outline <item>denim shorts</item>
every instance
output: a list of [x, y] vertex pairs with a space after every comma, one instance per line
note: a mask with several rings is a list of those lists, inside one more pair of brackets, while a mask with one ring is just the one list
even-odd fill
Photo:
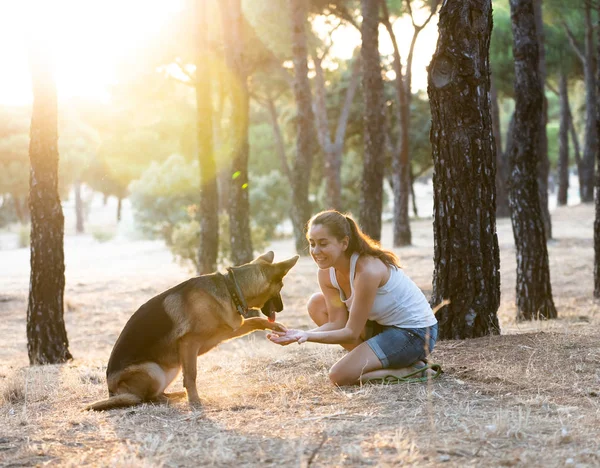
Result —
[[402, 368], [407, 367], [420, 360], [424, 360], [433, 350], [437, 340], [438, 330], [438, 324], [429, 327], [421, 328], [402, 328], [391, 326], [384, 326], [372, 321], [368, 321], [365, 330], [365, 341], [370, 347], [382, 363], [383, 368]]

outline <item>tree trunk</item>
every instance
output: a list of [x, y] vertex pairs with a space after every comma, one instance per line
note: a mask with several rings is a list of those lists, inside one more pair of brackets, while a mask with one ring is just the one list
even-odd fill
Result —
[[538, 174], [538, 186], [540, 194], [541, 211], [544, 224], [544, 230], [547, 240], [552, 239], [552, 231], [551, 218], [548, 203], [548, 181], [550, 165], [548, 157], [548, 143], [546, 127], [547, 125], [547, 99], [545, 95], [546, 66], [544, 45], [545, 41], [544, 26], [542, 16], [542, 0], [534, 0], [534, 11], [536, 30], [536, 35], [538, 43], [538, 56], [539, 54], [538, 69], [540, 84], [543, 95], [543, 109], [540, 122], [539, 139], [539, 148], [537, 174]]
[[294, 94], [297, 107], [296, 125], [297, 129], [296, 146], [296, 157], [292, 171], [292, 193], [293, 197], [291, 215], [295, 239], [296, 250], [299, 255], [308, 255], [308, 246], [305, 236], [305, 228], [312, 212], [308, 196], [310, 177], [313, 162], [315, 131], [313, 123], [314, 117], [312, 110], [310, 82], [308, 76], [306, 23], [307, 19], [307, 0], [289, 0], [292, 34], [291, 42], [294, 67]]
[[214, 157], [213, 132], [213, 112], [211, 95], [212, 81], [209, 63], [210, 54], [207, 33], [208, 22], [207, 13], [207, 0], [194, 0], [194, 25], [196, 49], [195, 56], [196, 69], [195, 73], [196, 111], [196, 124], [197, 146], [200, 175], [200, 197], [199, 208], [197, 216], [200, 224], [199, 233], [198, 256], [198, 274], [205, 274], [215, 271], [219, 247], [218, 199], [218, 189], [216, 163]]
[[[597, 171], [595, 181], [595, 210], [594, 233], [594, 250], [595, 254], [594, 261], [594, 297], [600, 300], [600, 145], [596, 145], [596, 155]], [[600, 99], [600, 52], [599, 53], [597, 59], [597, 78], [596, 82], [597, 88], [596, 98]], [[597, 135], [600, 135], [600, 103], [597, 103], [596, 125]], [[600, 2], [597, 5], [598, 14], [600, 15]], [[598, 31], [598, 39], [600, 45], [600, 28]], [[597, 49], [600, 51], [600, 47]]]
[[379, 2], [368, 0], [361, 0], [361, 10], [363, 18], [361, 28], [362, 40], [361, 55], [363, 67], [364, 123], [364, 156], [359, 215], [360, 225], [364, 232], [378, 242], [381, 237], [383, 197], [384, 152], [384, 133], [385, 129], [383, 83], [380, 60], [378, 35], [379, 17]]
[[506, 166], [504, 157], [504, 153], [502, 149], [502, 138], [499, 107], [498, 102], [497, 90], [494, 84], [494, 79], [492, 74], [490, 86], [491, 113], [492, 117], [492, 126], [496, 150], [496, 174], [495, 178], [496, 190], [496, 217], [506, 217], [510, 216], [510, 210], [508, 204], [508, 197], [506, 187]]
[[347, 88], [343, 107], [340, 113], [334, 138], [330, 134], [330, 127], [327, 115], [325, 78], [321, 64], [322, 58], [315, 57], [313, 61], [315, 69], [315, 102], [314, 109], [318, 139], [325, 156], [324, 171], [326, 186], [326, 203], [328, 208], [342, 211], [341, 184], [341, 167], [345, 136], [352, 103], [358, 86], [360, 65], [360, 57], [356, 58], [352, 66], [350, 80]]
[[509, 182], [509, 199], [516, 250], [517, 264], [516, 295], [518, 320], [528, 320], [542, 318], [555, 318], [557, 314], [552, 297], [546, 240], [539, 196], [537, 177], [537, 168], [540, 122], [543, 110], [543, 92], [538, 74], [538, 44], [535, 38], [536, 31], [533, 0], [510, 0], [513, 41], [513, 55], [515, 59], [515, 98], [514, 131], [512, 142], [507, 150], [510, 171]]
[[74, 183], [75, 208], [75, 212], [76, 224], [75, 229], [77, 234], [81, 234], [84, 233], [84, 217], [83, 202], [81, 196], [81, 182], [78, 178]]
[[585, 30], [585, 55], [584, 70], [586, 93], [586, 109], [585, 140], [582, 166], [583, 172], [581, 179], [583, 188], [582, 193], [582, 202], [591, 204], [594, 200], [594, 182], [595, 160], [598, 147], [598, 131], [596, 127], [596, 84], [595, 49], [593, 35], [593, 27], [591, 15], [591, 2], [584, 2], [585, 20], [586, 25]]
[[559, 127], [559, 147], [558, 170], [558, 181], [559, 183], [557, 195], [557, 205], [562, 206], [567, 205], [568, 198], [569, 178], [569, 110], [568, 92], [567, 77], [565, 73], [561, 71], [559, 81], [560, 120]]
[[120, 196], [116, 198], [118, 198], [117, 211], [117, 223], [119, 223], [121, 221], [122, 217], [122, 204], [123, 198]]
[[415, 180], [415, 176], [414, 176], [412, 164], [410, 166], [410, 185], [412, 204], [413, 209], [414, 217], [417, 218], [419, 217], [418, 210], [415, 193], [414, 186]]
[[495, 177], [496, 149], [493, 134], [489, 91], [490, 87], [489, 49], [492, 26], [491, 0], [446, 0], [442, 6], [439, 17], [439, 39], [428, 71], [428, 89], [432, 118], [431, 138], [434, 166], [434, 267], [432, 305], [437, 305], [444, 299], [450, 299], [452, 303], [438, 312], [439, 336], [444, 339], [462, 339], [500, 333], [497, 313], [500, 297], [499, 251], [496, 230], [495, 205]]
[[31, 248], [30, 261], [31, 267], [27, 317], [27, 337], [29, 361], [31, 365], [60, 363], [70, 360], [72, 356], [68, 349], [68, 340], [64, 322], [64, 302], [65, 270], [63, 245], [64, 237], [64, 218], [58, 191], [58, 166], [59, 160], [58, 147], [57, 111], [56, 87], [48, 52], [41, 42], [35, 44], [30, 58], [33, 90], [33, 102], [29, 149], [30, 163], [30, 191], [29, 200], [31, 216]]
[[248, 134], [249, 124], [249, 100], [247, 74], [244, 65], [244, 43], [242, 31], [243, 22], [241, 0], [222, 0], [220, 4], [223, 21], [224, 38], [226, 46], [226, 59], [231, 76], [230, 89], [232, 116], [231, 120], [233, 151], [231, 170], [229, 205], [229, 216], [231, 255], [231, 260], [234, 265], [249, 263], [253, 257], [253, 252], [249, 217], [248, 170], [249, 148]]

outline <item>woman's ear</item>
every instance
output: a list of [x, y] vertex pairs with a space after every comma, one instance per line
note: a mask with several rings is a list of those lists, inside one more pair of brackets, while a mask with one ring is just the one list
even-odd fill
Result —
[[347, 249], [349, 245], [349, 237], [347, 236], [345, 236], [342, 241], [342, 246], [344, 251], [347, 250]]

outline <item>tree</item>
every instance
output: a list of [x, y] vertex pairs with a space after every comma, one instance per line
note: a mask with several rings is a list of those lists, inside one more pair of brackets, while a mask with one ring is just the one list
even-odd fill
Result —
[[229, 181], [229, 206], [231, 259], [235, 265], [250, 262], [253, 257], [253, 252], [249, 218], [248, 171], [249, 145], [248, 139], [249, 113], [248, 74], [245, 68], [245, 43], [243, 39], [242, 29], [243, 21], [241, 0], [220, 1], [222, 19], [226, 61], [229, 71], [228, 90], [230, 94], [231, 106], [231, 127], [230, 142], [232, 150], [231, 165], [231, 177]]
[[489, 92], [490, 86], [489, 48], [492, 26], [491, 0], [448, 0], [443, 3], [439, 18], [439, 39], [428, 71], [428, 88], [432, 119], [431, 139], [434, 163], [434, 267], [432, 305], [437, 305], [444, 299], [450, 299], [450, 305], [440, 310], [437, 316], [440, 326], [439, 336], [446, 339], [469, 338], [500, 333], [497, 312], [500, 296], [499, 250], [496, 232], [495, 209], [495, 170], [496, 148], [493, 135]]
[[516, 250], [517, 264], [516, 294], [517, 304], [517, 319], [524, 320], [543, 318], [555, 318], [557, 314], [552, 297], [547, 248], [538, 190], [537, 176], [538, 150], [540, 121], [543, 110], [543, 91], [539, 77], [538, 66], [539, 61], [533, 0], [510, 0], [512, 28], [513, 32], [513, 55], [515, 59], [515, 105], [513, 139], [507, 150], [509, 165], [509, 199]]
[[412, 186], [411, 175], [411, 156], [409, 151], [411, 135], [411, 106], [412, 94], [411, 90], [412, 74], [412, 61], [416, 42], [419, 34], [427, 25], [437, 10], [439, 1], [435, 0], [431, 3], [429, 15], [421, 25], [416, 25], [410, 0], [405, 1], [411, 19], [414, 30], [406, 63], [406, 72], [403, 73], [400, 53], [396, 36], [391, 23], [386, 0], [381, 0], [383, 11], [382, 21], [390, 37], [393, 47], [393, 68], [395, 76], [395, 87], [397, 104], [396, 109], [396, 118], [399, 129], [397, 143], [392, 149], [392, 178], [394, 190], [394, 216], [393, 245], [397, 247], [411, 244], [411, 233], [409, 219], [409, 194]]
[[383, 96], [383, 83], [379, 50], [378, 32], [380, 3], [372, 0], [361, 0], [361, 10], [363, 18], [361, 27], [362, 39], [361, 57], [363, 66], [363, 74], [362, 79], [364, 103], [364, 151], [363, 174], [359, 215], [359, 221], [364, 232], [377, 241], [381, 239], [381, 223], [383, 199], [384, 147], [384, 130], [385, 126]]
[[315, 116], [317, 124], [317, 130], [318, 140], [325, 156], [324, 167], [326, 186], [326, 200], [328, 208], [342, 210], [341, 167], [347, 126], [352, 104], [359, 82], [360, 56], [356, 57], [351, 67], [350, 76], [346, 91], [343, 106], [336, 127], [335, 135], [331, 135], [326, 103], [326, 96], [325, 75], [322, 65], [325, 54], [319, 57], [315, 53], [313, 60], [315, 71]]
[[[595, 55], [595, 47], [593, 35], [592, 2], [583, 0], [575, 3], [576, 9], [571, 3], [566, 8], [564, 2], [559, 2], [558, 14], [562, 14], [561, 22], [566, 33], [570, 44], [583, 66], [586, 95], [585, 137], [583, 151], [583, 158], [578, 168], [580, 175], [580, 193], [582, 202], [591, 203], [594, 199], [594, 175], [595, 157], [598, 145], [598, 135], [596, 125], [596, 69], [594, 65]], [[583, 30], [583, 47], [575, 34], [574, 22], [578, 30]], [[581, 7], [583, 7], [583, 17], [581, 13]], [[567, 8], [569, 14], [565, 13]]]
[[[594, 249], [595, 253], [594, 262], [594, 297], [600, 299], [600, 144], [596, 149], [596, 155], [597, 171], [595, 181], [595, 210], [594, 233]], [[600, 28], [598, 32], [599, 45], [598, 49], [598, 55], [596, 60], [597, 66], [596, 84], [597, 88], [596, 98], [600, 100]], [[600, 102], [598, 102], [596, 109], [597, 113], [596, 118], [596, 124], [597, 134], [600, 135]], [[598, 13], [600, 16], [600, 2], [597, 6]]]
[[539, 140], [538, 161], [538, 185], [540, 193], [541, 212], [544, 224], [544, 231], [547, 239], [552, 239], [552, 226], [548, 203], [548, 181], [550, 165], [548, 157], [548, 141], [546, 128], [548, 119], [548, 105], [544, 90], [546, 79], [546, 65], [544, 23], [542, 17], [542, 0], [534, 0], [534, 11], [536, 26], [536, 35], [538, 42], [538, 50], [539, 54], [538, 67], [539, 77], [543, 94], [543, 108], [538, 136]]
[[30, 158], [30, 190], [29, 203], [31, 215], [31, 252], [30, 257], [31, 269], [27, 316], [27, 330], [28, 352], [30, 364], [51, 364], [65, 362], [73, 358], [68, 349], [68, 341], [64, 321], [64, 306], [63, 299], [65, 283], [65, 270], [63, 244], [64, 236], [64, 219], [58, 191], [58, 135], [56, 87], [52, 70], [50, 56], [41, 39], [34, 44], [30, 58], [34, 101], [32, 111], [29, 152]]
[[293, 198], [291, 215], [294, 232], [297, 254], [307, 255], [308, 251], [305, 236], [305, 226], [311, 216], [311, 209], [308, 197], [310, 177], [313, 162], [315, 133], [313, 122], [312, 102], [310, 84], [308, 76], [308, 55], [306, 29], [307, 11], [307, 5], [306, 0], [289, 0], [289, 4], [292, 38], [292, 52], [294, 68], [294, 76], [293, 87], [297, 108], [296, 125], [297, 129], [296, 146], [296, 156], [292, 171], [293, 178], [291, 182]]
[[559, 80], [560, 121], [559, 126], [559, 147], [558, 170], [558, 180], [557, 205], [562, 206], [567, 205], [567, 201], [569, 182], [569, 148], [568, 139], [569, 117], [569, 111], [568, 90], [567, 77], [565, 72], [561, 72]]
[[210, 61], [211, 57], [208, 33], [208, 18], [207, 0], [194, 0], [193, 26], [195, 45], [195, 62], [196, 68], [194, 78], [196, 101], [196, 117], [197, 157], [199, 162], [200, 178], [200, 197], [198, 213], [199, 225], [198, 259], [197, 264], [198, 274], [205, 274], [215, 271], [218, 253], [219, 237], [217, 171], [214, 157], [213, 138], [213, 112]]
[[506, 141], [504, 145], [501, 131], [499, 105], [500, 98], [505, 97], [513, 98], [514, 64], [512, 53], [512, 37], [509, 6], [498, 2], [494, 3], [492, 37], [490, 46], [491, 82], [492, 115], [497, 152], [496, 165], [496, 217], [509, 217], [510, 213], [508, 200], [507, 181], [508, 173], [505, 149], [511, 136], [511, 125], [507, 126]]

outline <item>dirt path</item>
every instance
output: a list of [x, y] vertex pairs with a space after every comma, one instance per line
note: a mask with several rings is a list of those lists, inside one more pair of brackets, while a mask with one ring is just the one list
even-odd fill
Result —
[[[231, 466], [380, 466], [413, 464], [417, 466], [600, 466], [600, 305], [592, 300], [593, 206], [576, 206], [553, 211], [554, 240], [549, 243], [552, 287], [560, 318], [552, 322], [515, 323], [515, 254], [509, 219], [498, 221], [498, 234], [501, 251], [502, 297], [499, 315], [503, 336], [439, 343], [432, 357], [446, 369], [442, 378], [429, 384], [335, 388], [328, 381], [327, 370], [343, 353], [334, 347], [310, 344], [280, 348], [268, 343], [261, 334], [224, 344], [199, 360], [199, 389], [205, 405], [202, 411], [190, 411], [183, 401], [172, 407], [146, 406], [100, 414], [81, 412], [82, 405], [106, 395], [104, 374], [107, 357], [125, 321], [146, 299], [189, 276], [158, 242], [128, 242], [120, 239], [100, 245], [90, 237], [67, 236], [65, 244], [67, 270], [66, 321], [74, 361], [66, 366], [27, 367], [25, 320], [29, 276], [28, 249], [0, 250], [0, 466]], [[292, 327], [310, 327], [303, 304], [316, 287], [314, 264], [304, 257], [289, 275], [283, 293], [285, 308], [280, 320]], [[414, 246], [397, 250], [407, 272], [428, 295], [431, 289], [433, 237], [431, 219], [412, 223]], [[291, 240], [273, 243], [278, 260], [294, 254]], [[385, 225], [383, 246], [390, 246], [391, 226]]]

